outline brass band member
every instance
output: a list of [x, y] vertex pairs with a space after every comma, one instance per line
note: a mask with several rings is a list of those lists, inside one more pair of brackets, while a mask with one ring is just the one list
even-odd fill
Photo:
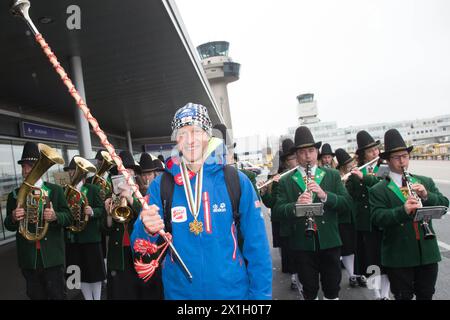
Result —
[[[281, 149], [279, 153], [279, 166], [277, 174], [267, 178], [275, 180], [273, 183], [260, 189], [260, 195], [265, 206], [273, 210], [275, 206], [278, 194], [280, 175], [284, 172], [298, 166], [297, 158], [295, 154], [294, 142], [290, 139], [284, 139], [281, 143]], [[291, 274], [291, 289], [296, 289], [298, 281], [293, 263], [292, 255], [289, 251], [289, 242], [288, 238], [290, 227], [289, 223], [275, 219], [273, 214], [271, 214], [273, 248], [280, 248], [282, 272]]]
[[[387, 161], [390, 169], [389, 176], [369, 190], [373, 224], [383, 228], [381, 262], [387, 273], [395, 299], [402, 300], [411, 300], [415, 294], [417, 300], [431, 300], [435, 291], [435, 285], [438, 273], [438, 263], [441, 259], [436, 237], [429, 239], [424, 239], [424, 231], [420, 222], [413, 221], [416, 209], [422, 206], [449, 206], [449, 200], [441, 194], [431, 178], [417, 175], [410, 175], [409, 181], [404, 179], [403, 172], [409, 168], [409, 156], [413, 146], [407, 147], [399, 132], [395, 128], [386, 132], [384, 137], [385, 151], [380, 156]], [[408, 193], [408, 183], [417, 197]], [[429, 226], [434, 234], [430, 220]]]
[[156, 177], [164, 172], [164, 167], [159, 159], [154, 159], [147, 153], [142, 153], [140, 159], [139, 164], [141, 169], [141, 173], [137, 177], [140, 190], [141, 194], [145, 195], [151, 183]]
[[[111, 196], [111, 187], [112, 189], [111, 175], [109, 170], [116, 166], [110, 155], [105, 157], [105, 151], [107, 154], [107, 150], [101, 149], [97, 151], [95, 158], [97, 161], [96, 168], [97, 166], [97, 173], [94, 175], [86, 179], [86, 184], [94, 184], [100, 186], [100, 196], [103, 202], [107, 198]], [[107, 244], [106, 236], [103, 232], [101, 235], [101, 242], [103, 257], [106, 262], [106, 256]], [[103, 170], [105, 172], [102, 174]]]
[[[342, 243], [339, 236], [338, 223], [338, 215], [351, 210], [351, 199], [346, 190], [337, 171], [333, 169], [321, 168], [317, 167], [318, 151], [322, 142], [316, 143], [309, 129], [303, 125], [295, 131], [295, 146], [299, 169], [283, 177], [280, 181], [278, 197], [273, 213], [274, 217], [290, 224], [289, 244], [291, 249], [295, 250], [296, 266], [299, 279], [303, 287], [303, 297], [307, 300], [316, 300], [319, 289], [319, 278], [322, 285], [325, 299], [338, 299], [341, 279], [340, 254]], [[315, 217], [313, 228], [313, 233], [311, 237], [305, 231], [306, 217], [295, 218], [295, 204], [311, 204], [312, 202], [324, 204], [324, 215]], [[311, 176], [307, 178], [306, 169], [309, 165], [311, 169]], [[310, 180], [308, 184], [304, 182]]]
[[323, 143], [321, 150], [319, 154], [319, 160], [318, 164], [320, 167], [331, 168], [336, 168], [337, 165], [334, 159], [335, 155], [335, 154], [332, 150], [330, 144], [326, 143], [324, 145]]
[[[354, 272], [355, 255], [356, 247], [356, 231], [354, 223], [355, 223], [355, 213], [354, 206], [352, 206], [352, 210], [339, 215], [339, 231], [341, 239], [343, 243], [341, 254], [342, 262], [349, 275], [349, 283], [352, 288], [358, 286], [358, 282]], [[339, 170], [341, 177], [351, 171], [356, 165], [354, 159], [343, 149], [340, 148], [335, 150], [337, 161], [337, 165], [336, 169]], [[345, 184], [347, 188], [347, 183], [345, 183]]]
[[[100, 188], [96, 185], [85, 183], [86, 177], [85, 174], [78, 185], [73, 186], [78, 192], [72, 192], [68, 194], [66, 186], [67, 201], [72, 211], [80, 207], [83, 214], [88, 216], [88, 221], [84, 229], [80, 231], [75, 231], [67, 230], [66, 244], [67, 256], [67, 266], [74, 265], [79, 266], [81, 273], [81, 290], [85, 300], [101, 300], [101, 284], [106, 278], [106, 276], [101, 245], [101, 222], [104, 215], [104, 207], [100, 195]], [[75, 160], [78, 156], [71, 159], [69, 166], [65, 167], [64, 171], [68, 172], [72, 180], [74, 176], [77, 168]], [[84, 158], [78, 157], [86, 161]]]
[[374, 162], [381, 152], [379, 150], [380, 140], [375, 141], [371, 135], [365, 130], [358, 132], [356, 138], [358, 147], [356, 151], [358, 162], [358, 168], [373, 162], [360, 171], [357, 167], [351, 171], [352, 175], [348, 178], [347, 187], [349, 192], [353, 199], [355, 205], [357, 238], [356, 259], [356, 273], [361, 276], [358, 279], [360, 286], [366, 286], [366, 275], [373, 273], [367, 268], [379, 267], [381, 270], [381, 275], [380, 286], [374, 290], [375, 299], [389, 299], [389, 280], [381, 265], [381, 250], [382, 230], [371, 223], [371, 214], [369, 200], [369, 189], [381, 180], [375, 175], [378, 171], [381, 160]]
[[[163, 299], [163, 293], [160, 274], [159, 270], [149, 282], [145, 283], [139, 279], [134, 268], [133, 259], [130, 243], [130, 235], [133, 230], [134, 223], [138, 215], [142, 208], [140, 203], [134, 196], [128, 185], [125, 183], [119, 186], [119, 190], [114, 190], [114, 193], [118, 193], [117, 197], [123, 200], [120, 210], [130, 213], [129, 219], [122, 221], [118, 220], [113, 211], [118, 209], [118, 203], [114, 204], [109, 197], [105, 202], [105, 207], [107, 214], [104, 221], [105, 230], [109, 238], [108, 244], [107, 265], [107, 296], [108, 300], [125, 300], [148, 299]], [[140, 166], [136, 164], [130, 152], [128, 151], [122, 151], [119, 155], [121, 158], [124, 166], [132, 177], [141, 172]], [[118, 174], [116, 167], [112, 173]]]
[[[45, 182], [41, 178], [35, 183], [35, 187], [40, 188], [44, 196], [39, 206], [39, 213], [49, 225], [45, 237], [38, 241], [30, 241], [26, 239], [18, 232], [16, 234], [16, 242], [18, 261], [19, 266], [26, 281], [26, 292], [28, 297], [33, 300], [50, 299], [65, 299], [64, 263], [65, 255], [63, 228], [72, 223], [72, 218], [62, 188], [57, 185]], [[5, 219], [5, 226], [8, 231], [18, 231], [20, 222], [24, 221], [27, 211], [22, 207], [17, 207], [18, 188], [8, 195], [7, 206], [7, 215]], [[22, 157], [18, 162], [22, 169], [22, 176], [24, 180], [28, 178], [33, 166], [41, 156], [38, 146], [32, 142], [27, 142], [24, 146]], [[27, 204], [33, 201], [30, 193], [27, 197]]]

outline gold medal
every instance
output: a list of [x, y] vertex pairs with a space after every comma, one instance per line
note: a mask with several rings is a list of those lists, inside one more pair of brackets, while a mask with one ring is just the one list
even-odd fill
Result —
[[189, 223], [189, 231], [193, 233], [197, 236], [203, 231], [203, 223], [200, 221], [198, 221], [198, 217], [201, 203], [201, 199], [203, 176], [203, 168], [201, 168], [196, 178], [195, 187], [195, 195], [192, 191], [190, 183], [188, 171], [183, 161], [181, 164], [181, 175], [189, 209], [194, 219], [195, 220]]
[[189, 223], [189, 226], [190, 232], [194, 233], [195, 235], [199, 235], [202, 231], [203, 233], [203, 223], [196, 220], [193, 220], [195, 221]]

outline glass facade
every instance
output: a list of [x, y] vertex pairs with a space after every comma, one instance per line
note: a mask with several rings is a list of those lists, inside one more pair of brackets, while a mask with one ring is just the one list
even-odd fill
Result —
[[[8, 195], [9, 193], [20, 186], [23, 180], [21, 172], [21, 166], [16, 162], [21, 159], [23, 149], [24, 141], [6, 140], [0, 140], [0, 152], [1, 156], [0, 163], [0, 242], [14, 236], [16, 232], [10, 232], [4, 228], [4, 220], [6, 216], [6, 206]], [[55, 149], [60, 153], [66, 162], [79, 153], [78, 149], [74, 146], [65, 145], [57, 143], [46, 142], [44, 143]], [[62, 172], [64, 166], [60, 165], [54, 165], [43, 176], [44, 181], [55, 183], [54, 172]]]
[[197, 47], [198, 52], [202, 60], [210, 57], [221, 56], [228, 56], [229, 44], [228, 42], [223, 41], [220, 41], [216, 42], [212, 42], [206, 43]]

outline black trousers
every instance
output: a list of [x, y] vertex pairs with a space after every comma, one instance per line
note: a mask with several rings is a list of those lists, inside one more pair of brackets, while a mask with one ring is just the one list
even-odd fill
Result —
[[295, 267], [295, 263], [292, 250], [289, 247], [289, 238], [285, 237], [280, 237], [281, 260], [282, 273], [285, 273], [292, 274], [296, 273]]
[[391, 268], [385, 267], [390, 283], [391, 290], [396, 300], [411, 300], [415, 294], [417, 300], [431, 300], [433, 295], [435, 292], [435, 285], [437, 280], [438, 270], [438, 263], [406, 268]]
[[64, 272], [64, 268], [62, 265], [48, 268], [44, 268], [40, 267], [35, 270], [27, 269], [22, 269], [22, 273], [26, 281], [26, 292], [28, 297], [32, 300], [65, 300], [66, 298]]
[[382, 235], [382, 231], [376, 230], [371, 231], [357, 231], [356, 236], [356, 244], [355, 267], [355, 274], [362, 275], [367, 277], [371, 275], [367, 273], [367, 268], [370, 266], [378, 266], [380, 269], [382, 274], [385, 274], [384, 268], [381, 265], [381, 251]]
[[326, 299], [332, 299], [338, 298], [342, 273], [340, 263], [341, 247], [337, 247], [316, 251], [294, 251], [295, 255], [295, 264], [299, 280], [303, 287], [303, 295], [306, 300], [313, 300], [317, 297], [319, 289], [319, 280]]
[[146, 284], [143, 280], [139, 279], [135, 270], [130, 247], [124, 247], [124, 271], [116, 270], [108, 270], [107, 277], [107, 300], [162, 300], [164, 296], [161, 275], [161, 268], [158, 268], [150, 280]]

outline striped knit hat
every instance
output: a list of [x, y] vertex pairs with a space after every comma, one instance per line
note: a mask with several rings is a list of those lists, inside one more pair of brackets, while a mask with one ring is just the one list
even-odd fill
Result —
[[185, 126], [192, 125], [198, 126], [206, 132], [211, 136], [212, 132], [212, 124], [208, 114], [207, 108], [202, 105], [198, 104], [189, 103], [181, 108], [177, 110], [174, 117], [171, 126], [174, 134], [177, 130]]

